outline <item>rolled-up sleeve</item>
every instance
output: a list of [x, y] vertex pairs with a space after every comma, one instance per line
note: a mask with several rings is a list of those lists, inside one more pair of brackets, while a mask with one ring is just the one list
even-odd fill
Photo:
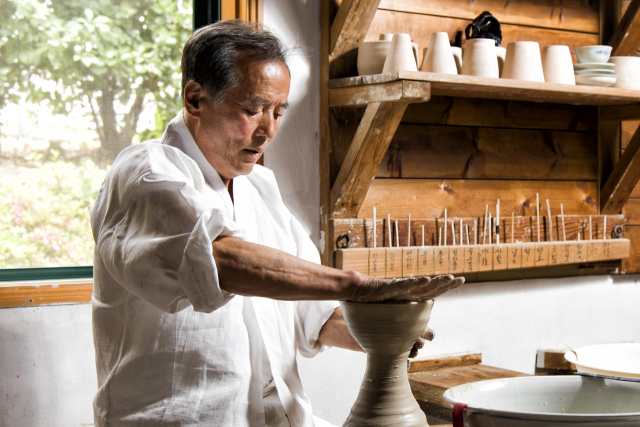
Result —
[[119, 157], [106, 179], [92, 211], [92, 226], [96, 243], [96, 254], [113, 279], [129, 292], [163, 310], [172, 313], [191, 304], [196, 311], [211, 312], [224, 305], [234, 296], [220, 288], [211, 244], [219, 236], [241, 236], [241, 228], [225, 213], [224, 206], [217, 206], [215, 197], [206, 197], [197, 190], [204, 182], [196, 167], [182, 158], [173, 148], [157, 145], [149, 147], [131, 149]]

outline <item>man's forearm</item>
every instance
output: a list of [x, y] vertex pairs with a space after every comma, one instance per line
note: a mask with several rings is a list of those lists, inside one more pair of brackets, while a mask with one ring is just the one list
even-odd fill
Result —
[[229, 237], [222, 237], [213, 242], [212, 251], [216, 265], [221, 288], [226, 291], [245, 296], [255, 296], [283, 300], [352, 300], [355, 293], [369, 277], [356, 272], [334, 269], [303, 260], [279, 250]]

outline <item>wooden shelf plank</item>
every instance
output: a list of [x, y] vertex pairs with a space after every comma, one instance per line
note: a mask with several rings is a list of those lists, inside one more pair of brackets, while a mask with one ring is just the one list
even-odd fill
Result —
[[382, 160], [400, 122], [408, 104], [404, 102], [384, 103], [376, 102], [368, 105], [349, 150], [331, 190], [331, 213], [333, 217], [355, 217], [359, 210]]
[[482, 363], [482, 353], [466, 353], [431, 359], [411, 360], [409, 372], [415, 372], [442, 368], [475, 365]]
[[356, 48], [364, 39], [379, 5], [380, 0], [343, 0], [338, 10], [337, 14], [331, 27], [330, 50], [330, 55], [335, 57]]
[[362, 87], [347, 87], [335, 89], [330, 92], [330, 107], [365, 106], [374, 102], [427, 102], [430, 98], [430, 83], [402, 80], [397, 81], [369, 85]]
[[90, 302], [93, 289], [93, 283], [88, 283], [84, 284], [73, 284], [51, 285], [29, 286], [22, 286], [0, 287], [0, 308], [25, 307], [43, 305], [74, 303], [86, 303]]
[[619, 213], [631, 195], [634, 189], [640, 180], [640, 127], [636, 132], [619, 160], [615, 165], [611, 174], [600, 192], [600, 200], [601, 212], [604, 214], [610, 214]]
[[391, 73], [329, 80], [330, 93], [339, 88], [352, 87], [359, 87], [362, 92], [366, 91], [366, 85], [402, 80], [408, 80], [426, 82], [431, 83], [431, 96], [443, 96], [545, 102], [564, 104], [595, 105], [624, 105], [640, 103], [640, 91], [602, 87], [532, 82], [514, 80], [458, 75], [451, 75], [423, 72], [398, 71]]
[[640, 46], [640, 0], [633, 0], [627, 9], [622, 19], [618, 25], [609, 43], [613, 47], [611, 56], [626, 56], [630, 55], [635, 56]]

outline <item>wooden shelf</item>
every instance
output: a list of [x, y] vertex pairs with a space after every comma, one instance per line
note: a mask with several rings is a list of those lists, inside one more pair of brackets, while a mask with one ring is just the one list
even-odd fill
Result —
[[[365, 99], [372, 90], [371, 85], [379, 85], [390, 82], [401, 81], [408, 81], [429, 83], [431, 87], [431, 96], [443, 96], [511, 100], [600, 106], [617, 105], [630, 105], [630, 108], [637, 108], [636, 104], [640, 103], [640, 91], [602, 87], [531, 82], [515, 80], [458, 75], [452, 75], [424, 72], [398, 71], [391, 73], [353, 77], [331, 80], [327, 83], [330, 90], [330, 107], [363, 105], [355, 99]], [[623, 110], [618, 109], [622, 115]]]

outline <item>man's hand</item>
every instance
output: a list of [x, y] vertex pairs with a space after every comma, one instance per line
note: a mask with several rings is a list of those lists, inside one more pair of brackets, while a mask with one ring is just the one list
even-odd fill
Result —
[[464, 277], [454, 278], [450, 275], [431, 277], [422, 277], [382, 280], [370, 278], [371, 280], [358, 288], [352, 302], [365, 302], [370, 303], [386, 301], [423, 301], [433, 299], [442, 294], [458, 287], [464, 283]]
[[418, 340], [414, 345], [409, 355], [409, 358], [415, 358], [418, 354], [419, 350], [423, 348], [426, 340], [431, 341], [435, 338], [435, 333], [431, 328], [427, 328], [421, 335]]

